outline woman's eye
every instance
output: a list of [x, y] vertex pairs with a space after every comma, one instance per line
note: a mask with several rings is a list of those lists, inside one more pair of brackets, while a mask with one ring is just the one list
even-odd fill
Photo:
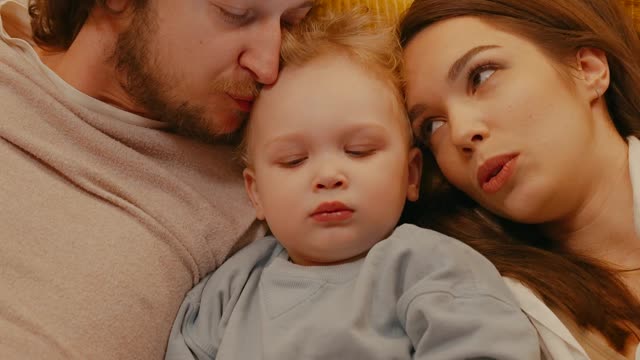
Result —
[[430, 121], [430, 123], [428, 126], [430, 127], [429, 132], [432, 134], [439, 128], [444, 125], [444, 121], [440, 120], [432, 120], [434, 121]]
[[437, 117], [432, 119], [425, 119], [419, 127], [418, 136], [425, 144], [428, 144], [431, 137], [439, 128], [445, 124], [445, 120], [439, 120]]
[[472, 70], [470, 77], [471, 90], [474, 92], [487, 80], [497, 71], [494, 65], [484, 65]]

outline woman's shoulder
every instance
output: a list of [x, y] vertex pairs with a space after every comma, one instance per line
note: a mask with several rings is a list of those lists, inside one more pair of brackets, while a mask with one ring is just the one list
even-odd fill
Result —
[[626, 140], [629, 146], [629, 155], [630, 167], [634, 168], [633, 167], [633, 163], [640, 163], [640, 140], [638, 137], [634, 136], [628, 136]]
[[586, 352], [567, 327], [558, 317], [538, 296], [535, 292], [517, 280], [509, 277], [502, 277], [518, 302], [522, 310], [530, 320], [538, 332], [542, 349], [546, 359], [553, 360], [575, 359], [588, 360], [589, 358]]
[[634, 136], [630, 136], [626, 138], [629, 145], [629, 152], [628, 156], [629, 162], [629, 172], [632, 185], [634, 210], [634, 218], [636, 233], [640, 235], [640, 139]]

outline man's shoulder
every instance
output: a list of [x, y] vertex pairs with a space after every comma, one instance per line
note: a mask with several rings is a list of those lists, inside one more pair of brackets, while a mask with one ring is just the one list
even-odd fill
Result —
[[34, 64], [38, 61], [37, 56], [32, 47], [30, 20], [25, 4], [21, 1], [11, 0], [0, 0], [0, 65], [2, 65], [0, 71], [4, 75], [2, 83], [11, 86], [15, 86], [15, 83], [26, 78], [33, 80], [33, 75], [37, 68]]
[[31, 19], [28, 13], [27, 7], [28, 5], [26, 0], [0, 0], [0, 38], [6, 43], [14, 40], [21, 39], [32, 43], [31, 36], [32, 32], [30, 23]]

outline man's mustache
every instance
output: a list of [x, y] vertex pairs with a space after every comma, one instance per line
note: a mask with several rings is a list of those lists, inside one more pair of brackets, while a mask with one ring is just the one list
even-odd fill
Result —
[[245, 80], [224, 80], [213, 83], [212, 90], [215, 92], [223, 92], [229, 94], [230, 96], [242, 98], [246, 97], [250, 97], [254, 98], [258, 96], [262, 85], [251, 79], [247, 79]]

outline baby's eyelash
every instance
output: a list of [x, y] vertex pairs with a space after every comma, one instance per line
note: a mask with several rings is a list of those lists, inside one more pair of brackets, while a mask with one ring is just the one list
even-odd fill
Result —
[[300, 157], [298, 158], [294, 158], [285, 160], [280, 162], [280, 166], [287, 168], [293, 168], [298, 166], [302, 164], [307, 158], [305, 157]]

